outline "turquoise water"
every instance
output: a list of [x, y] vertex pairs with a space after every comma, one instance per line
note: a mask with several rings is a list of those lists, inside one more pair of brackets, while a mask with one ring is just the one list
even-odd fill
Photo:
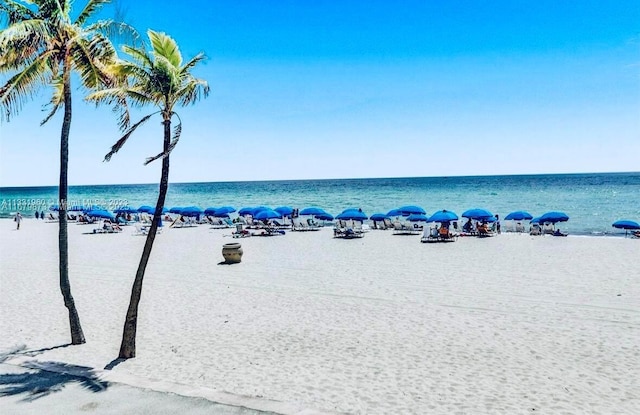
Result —
[[[465, 210], [476, 207], [484, 208], [503, 217], [513, 210], [527, 210], [536, 217], [550, 210], [561, 210], [570, 216], [570, 220], [559, 225], [562, 230], [575, 234], [606, 234], [618, 232], [610, 226], [615, 220], [626, 219], [640, 221], [640, 173], [599, 173], [595, 174], [532, 175], [490, 176], [305, 180], [207, 183], [171, 183], [167, 197], [166, 207], [196, 205], [202, 208], [230, 205], [236, 208], [261, 205], [273, 207], [284, 205], [300, 208], [317, 205], [334, 215], [349, 207], [360, 207], [366, 214], [383, 213], [404, 205], [420, 205], [430, 214], [443, 208], [460, 214]], [[70, 186], [69, 204], [100, 205], [113, 209], [122, 205], [137, 207], [144, 204], [155, 206], [158, 184]], [[46, 210], [57, 201], [57, 187], [0, 187], [0, 216], [8, 216], [19, 209], [25, 215], [33, 215], [35, 210]]]

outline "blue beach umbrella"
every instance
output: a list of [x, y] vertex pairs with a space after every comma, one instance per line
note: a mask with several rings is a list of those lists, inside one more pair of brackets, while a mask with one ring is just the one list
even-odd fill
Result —
[[154, 208], [154, 207], [146, 205], [142, 205], [136, 210], [139, 212], [149, 213], [150, 212], [155, 209]]
[[230, 218], [229, 213], [233, 213], [229, 211], [230, 210], [224, 207], [223, 207], [215, 210], [212, 216], [219, 218]]
[[569, 220], [569, 217], [565, 213], [556, 211], [552, 211], [546, 213], [541, 216], [540, 215], [539, 221], [543, 223], [546, 222], [552, 223], [554, 224], [558, 222], [564, 222]]
[[365, 213], [358, 210], [352, 209], [348, 209], [336, 216], [336, 219], [345, 220], [352, 220], [363, 221], [367, 219], [368, 218], [366, 214]]
[[235, 212], [237, 210], [236, 209], [230, 206], [224, 206], [217, 209], [215, 209], [215, 211], [212, 216], [219, 217], [229, 217], [229, 213]]
[[331, 221], [335, 218], [330, 214], [325, 212], [320, 214], [314, 215], [314, 218], [325, 221]]
[[[155, 215], [155, 206], [148, 211], [144, 213], [147, 213], [153, 215]], [[165, 207], [163, 207], [161, 213], [164, 214], [169, 213], [169, 209]]]
[[384, 221], [382, 220], [387, 219], [390, 217], [386, 214], [380, 213], [376, 213], [369, 217], [370, 220], [377, 221]]
[[612, 227], [619, 229], [630, 230], [640, 230], [640, 225], [636, 222], [629, 220], [620, 220], [613, 223]]
[[422, 208], [418, 206], [412, 205], [406, 205], [408, 206], [403, 206], [397, 209], [397, 211], [401, 213], [401, 215], [406, 216], [408, 216], [412, 214], [420, 214], [425, 215], [426, 211]]
[[282, 216], [282, 215], [274, 210], [270, 209], [264, 209], [262, 210], [261, 210], [255, 214], [254, 218], [258, 220], [275, 219], [283, 217]]
[[211, 216], [213, 216], [215, 213], [217, 209], [218, 208], [213, 207], [209, 207], [204, 210], [204, 215]]
[[203, 210], [196, 206], [189, 206], [191, 207], [186, 207], [181, 210], [179, 214], [183, 216], [194, 217], [195, 217], [199, 216], [203, 214]]
[[307, 207], [299, 212], [300, 215], [317, 215], [321, 214], [326, 213], [324, 210], [318, 207]]
[[97, 209], [93, 210], [86, 211], [86, 215], [90, 217], [94, 217], [108, 219], [113, 221], [115, 218], [111, 213], [105, 210], [101, 209]]
[[251, 215], [255, 207], [242, 207], [238, 212], [238, 213], [240, 216]]
[[260, 212], [266, 210], [272, 210], [272, 209], [266, 206], [257, 206], [259, 207], [254, 207], [250, 213], [250, 215], [254, 217]]
[[457, 215], [453, 212], [445, 210], [441, 210], [436, 212], [428, 218], [428, 222], [448, 222], [455, 221], [459, 219]]
[[139, 212], [137, 210], [127, 206], [125, 206], [114, 210], [114, 213], [119, 214], [134, 214]]
[[492, 213], [484, 209], [477, 208], [473, 208], [466, 211], [461, 215], [463, 217], [478, 220], [488, 220], [488, 218], [493, 218], [494, 216]]
[[531, 224], [540, 224], [540, 217], [537, 217], [532, 219], [530, 221]]
[[402, 213], [397, 209], [391, 209], [387, 214], [388, 217], [391, 217], [402, 216]]
[[169, 209], [169, 213], [178, 214], [179, 214], [183, 207], [172, 207]]
[[426, 215], [422, 214], [417, 214], [413, 213], [415, 214], [410, 214], [406, 219], [407, 221], [414, 222], [418, 222], [422, 221], [427, 222], [429, 218]]
[[237, 212], [236, 211], [236, 209], [234, 207], [230, 206], [222, 206], [215, 211], [217, 212], [221, 212], [223, 211], [228, 214], [229, 213]]
[[529, 213], [525, 211], [515, 211], [510, 213], [503, 219], [508, 220], [519, 220], [517, 221], [524, 220], [528, 220], [533, 219], [533, 216]]
[[293, 208], [288, 206], [279, 206], [281, 207], [276, 207], [274, 210], [279, 213], [283, 216], [290, 216], [292, 213], [293, 212]]

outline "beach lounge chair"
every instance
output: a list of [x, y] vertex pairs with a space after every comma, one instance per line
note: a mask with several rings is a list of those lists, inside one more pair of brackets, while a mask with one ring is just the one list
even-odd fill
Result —
[[[135, 223], [134, 227], [135, 229], [132, 235], [141, 236], [146, 236], [149, 232], [149, 230], [151, 226], [150, 224], [141, 223], [137, 222], [139, 223]], [[163, 229], [163, 227], [158, 227], [156, 233], [157, 234], [161, 234]]]
[[285, 234], [285, 230], [280, 230], [269, 226], [265, 226], [260, 228], [256, 231], [251, 233], [251, 236], [280, 236]]
[[416, 228], [413, 223], [409, 222], [401, 222], [397, 220], [393, 222], [393, 235], [419, 235], [422, 229]]
[[540, 227], [537, 223], [531, 225], [529, 234], [535, 236], [537, 236], [542, 235], [542, 231]]
[[112, 223], [110, 220], [104, 220], [102, 226], [98, 228], [93, 229], [93, 234], [115, 233], [118, 233], [122, 231], [122, 228], [117, 224]]
[[346, 239], [350, 239], [361, 238], [366, 234], [362, 231], [358, 231], [351, 227], [347, 227], [341, 228], [336, 227], [334, 230], [334, 238]]
[[291, 230], [294, 231], [317, 231], [321, 229], [312, 219], [296, 218], [292, 220], [293, 224]]
[[435, 227], [429, 228], [425, 227], [420, 241], [424, 243], [437, 242], [438, 238], [438, 233], [436, 228]]
[[476, 236], [481, 237], [479, 238], [491, 237], [495, 235], [495, 233], [491, 227], [490, 229], [487, 223], [488, 222], [482, 221], [484, 222], [478, 222], [476, 228]]
[[553, 224], [545, 222], [542, 227], [542, 233], [545, 234], [551, 234], [551, 235], [555, 233], [555, 227]]
[[458, 234], [451, 232], [449, 228], [445, 226], [439, 226], [441, 227], [426, 228], [425, 226], [423, 234], [421, 238], [421, 242], [426, 243], [449, 242], [454, 242], [457, 240]]

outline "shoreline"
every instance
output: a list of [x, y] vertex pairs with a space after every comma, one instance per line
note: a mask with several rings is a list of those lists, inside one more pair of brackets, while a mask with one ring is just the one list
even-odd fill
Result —
[[[145, 279], [139, 319], [137, 356], [112, 368], [114, 374], [160, 380], [331, 412], [379, 414], [396, 413], [517, 413], [521, 412], [640, 413], [640, 398], [635, 373], [640, 363], [640, 275], [630, 272], [629, 261], [638, 251], [638, 240], [596, 237], [538, 238], [527, 235], [503, 234], [489, 239], [463, 238], [452, 244], [420, 244], [418, 236], [395, 236], [374, 230], [357, 240], [335, 240], [328, 229], [317, 232], [289, 232], [281, 237], [232, 239], [241, 242], [245, 253], [241, 264], [220, 267], [222, 244], [231, 241], [230, 231], [201, 228], [167, 229], [157, 237]], [[0, 309], [12, 318], [0, 321], [0, 351], [25, 343], [28, 350], [48, 349], [31, 359], [97, 368], [106, 367], [117, 355], [130, 289], [145, 238], [131, 235], [131, 226], [123, 234], [81, 235], [86, 226], [69, 226], [70, 282], [88, 343], [80, 346], [55, 348], [68, 342], [68, 320], [59, 291], [57, 273], [57, 227], [32, 222], [17, 232], [12, 222], [0, 220], [0, 286]]]

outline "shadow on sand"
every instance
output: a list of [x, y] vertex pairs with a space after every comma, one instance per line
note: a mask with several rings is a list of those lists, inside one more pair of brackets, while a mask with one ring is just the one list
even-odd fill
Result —
[[[101, 392], [108, 388], [109, 383], [99, 379], [97, 375], [92, 368], [67, 364], [58, 362], [45, 362], [31, 361], [18, 366], [10, 365], [4, 365], [0, 374], [0, 397], [7, 396], [24, 395], [21, 401], [30, 402], [62, 390], [66, 384], [78, 384], [90, 391]], [[64, 344], [56, 346], [34, 350], [28, 350], [24, 344], [0, 354], [0, 364], [13, 357], [18, 356], [34, 357], [52, 350], [68, 347], [72, 344]]]
[[109, 382], [101, 380], [92, 368], [56, 362], [33, 362], [17, 368], [19, 373], [0, 373], [0, 397], [6, 396], [23, 395], [22, 401], [30, 402], [60, 391], [68, 384], [77, 384], [86, 389], [95, 393], [106, 391], [109, 386]]

